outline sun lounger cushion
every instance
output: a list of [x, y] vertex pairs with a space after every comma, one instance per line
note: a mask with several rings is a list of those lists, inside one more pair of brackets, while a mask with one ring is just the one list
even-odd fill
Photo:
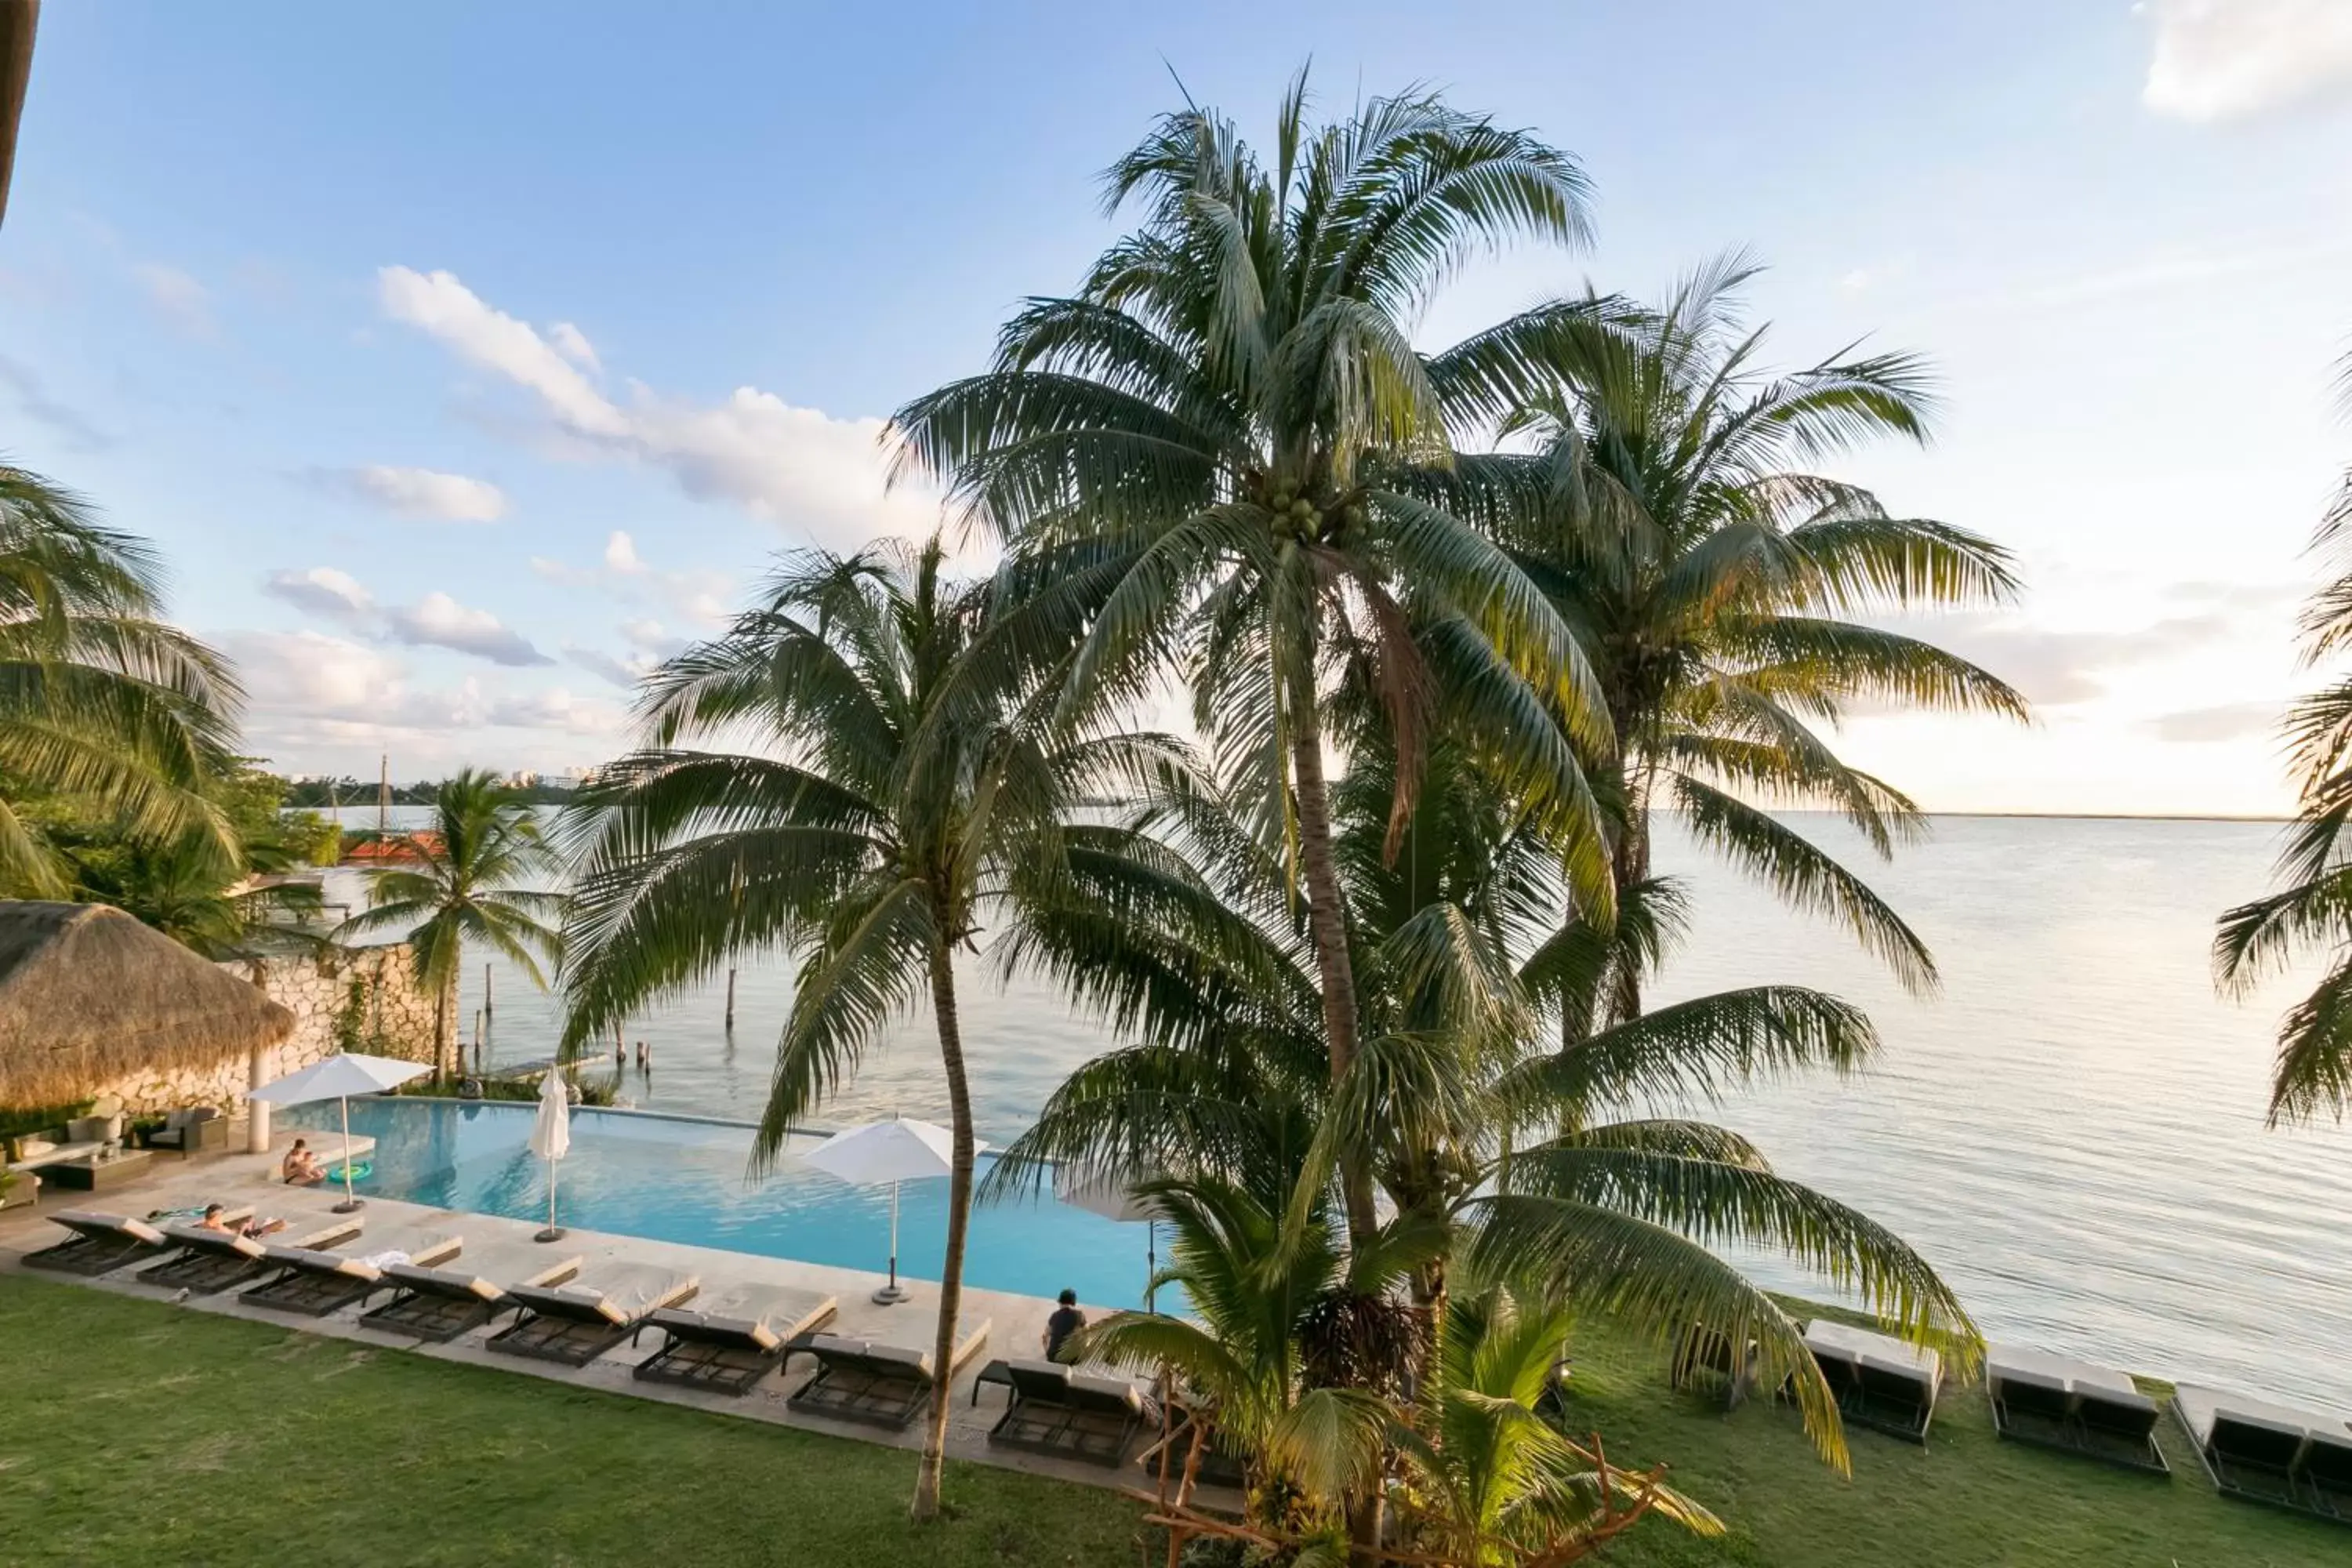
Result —
[[1140, 1415], [1144, 1405], [1143, 1396], [1130, 1381], [1095, 1375], [1078, 1374], [1071, 1377], [1069, 1383], [1070, 1392], [1084, 1403], [1090, 1403], [1099, 1407], [1120, 1406], [1132, 1414]]
[[59, 1210], [47, 1216], [58, 1224], [93, 1239], [134, 1241], [152, 1247], [165, 1245], [168, 1239], [163, 1231], [145, 1221], [125, 1216], [80, 1210]]

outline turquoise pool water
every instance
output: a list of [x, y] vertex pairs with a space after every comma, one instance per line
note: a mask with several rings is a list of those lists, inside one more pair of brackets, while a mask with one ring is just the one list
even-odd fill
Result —
[[[853, 1187], [807, 1166], [789, 1151], [774, 1173], [754, 1184], [744, 1178], [751, 1135], [748, 1129], [656, 1116], [581, 1110], [572, 1119], [572, 1149], [558, 1175], [559, 1221], [590, 1229], [881, 1272], [888, 1262], [889, 1189]], [[394, 1199], [524, 1219], [544, 1218], [547, 1199], [544, 1164], [527, 1150], [533, 1112], [530, 1105], [383, 1099], [352, 1103], [352, 1130], [378, 1141], [358, 1191]], [[1073, 1288], [1085, 1304], [1112, 1309], [1140, 1306], [1148, 1276], [1146, 1226], [1108, 1220], [1046, 1198], [980, 1207], [973, 1215], [964, 1277], [974, 1287], [1043, 1296]], [[944, 1248], [947, 1181], [908, 1183], [901, 1188], [898, 1257], [901, 1276], [935, 1280]], [[325, 1131], [337, 1125], [338, 1109], [330, 1103], [293, 1109], [285, 1122]], [[809, 1136], [792, 1146], [805, 1152], [822, 1140]]]

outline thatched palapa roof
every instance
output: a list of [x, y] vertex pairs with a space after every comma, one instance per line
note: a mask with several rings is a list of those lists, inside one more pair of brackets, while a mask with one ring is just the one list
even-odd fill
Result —
[[217, 1064], [283, 1040], [293, 1030], [294, 1016], [248, 983], [121, 910], [107, 906], [0, 900], [0, 1110], [62, 1105], [86, 1097], [103, 1082], [147, 1068], [166, 1069]]

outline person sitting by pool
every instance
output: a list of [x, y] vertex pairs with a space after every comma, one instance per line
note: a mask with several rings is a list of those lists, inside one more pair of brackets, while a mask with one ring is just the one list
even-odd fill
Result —
[[1042, 1340], [1045, 1358], [1050, 1361], [1060, 1361], [1065, 1343], [1076, 1333], [1086, 1326], [1086, 1317], [1077, 1308], [1075, 1289], [1066, 1289], [1059, 1293], [1057, 1308], [1049, 1317]]
[[283, 1227], [286, 1222], [283, 1218], [250, 1219], [240, 1225], [233, 1225], [226, 1219], [225, 1205], [215, 1202], [206, 1205], [197, 1228], [251, 1237], [269, 1234]]
[[319, 1185], [324, 1182], [327, 1173], [314, 1152], [308, 1148], [306, 1140], [298, 1138], [281, 1163], [281, 1179], [289, 1184]]

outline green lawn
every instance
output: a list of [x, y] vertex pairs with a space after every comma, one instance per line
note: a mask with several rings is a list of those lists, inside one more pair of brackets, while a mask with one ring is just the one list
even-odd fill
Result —
[[1755, 1401], [1727, 1416], [1717, 1404], [1666, 1393], [1661, 1356], [1647, 1346], [1587, 1329], [1577, 1336], [1570, 1429], [1599, 1431], [1616, 1463], [1669, 1461], [1671, 1479], [1726, 1520], [1729, 1537], [1706, 1542], [1644, 1523], [1607, 1558], [1631, 1568], [1755, 1563], [1778, 1568], [2070, 1568], [2074, 1565], [2166, 1568], [2280, 1568], [2352, 1563], [2352, 1528], [2222, 1499], [2213, 1492], [2177, 1423], [2167, 1414], [2158, 1436], [2175, 1473], [2169, 1481], [1997, 1439], [1980, 1386], [1948, 1389], [1937, 1408], [1926, 1450], [1869, 1431], [1850, 1432], [1854, 1477], [1847, 1481], [1816, 1461], [1791, 1410]]
[[[1139, 1561], [1138, 1509], [1101, 1491], [971, 1466], [950, 1468], [950, 1523], [919, 1533], [903, 1518], [912, 1455], [40, 1281], [0, 1276], [0, 1557], [12, 1568], [91, 1563], [587, 1564], [1131, 1564]], [[1993, 1564], [2263, 1568], [2352, 1563], [2352, 1530], [2217, 1499], [2169, 1423], [2160, 1432], [2177, 1473], [2169, 1483], [1995, 1440], [1980, 1391], [1954, 1390], [1938, 1414], [1927, 1451], [1857, 1431], [1851, 1482], [1819, 1465], [1789, 1411], [1756, 1403], [1727, 1417], [1699, 1400], [1667, 1397], [1654, 1352], [1591, 1328], [1579, 1334], [1572, 1413], [1622, 1463], [1670, 1460], [1674, 1480], [1727, 1519], [1730, 1538], [1705, 1542], [1646, 1523], [1606, 1559], [1634, 1568], [1764, 1563], [1779, 1568], [1981, 1568]]]
[[12, 1568], [110, 1563], [273, 1564], [314, 1568], [347, 1564], [743, 1564], [1129, 1565], [1138, 1562], [1139, 1507], [1105, 1491], [979, 1467], [950, 1466], [946, 1488], [953, 1521], [919, 1531], [905, 1519], [915, 1455], [137, 1300], [69, 1285], [0, 1276], [0, 1560]]

